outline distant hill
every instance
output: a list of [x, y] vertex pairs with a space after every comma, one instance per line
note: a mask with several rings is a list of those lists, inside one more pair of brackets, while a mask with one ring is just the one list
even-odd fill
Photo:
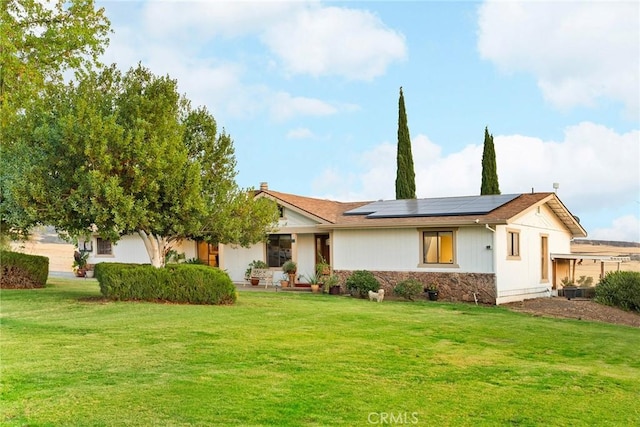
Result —
[[574, 239], [573, 244], [578, 244], [598, 246], [628, 247], [640, 248], [640, 243], [636, 242], [613, 241], [603, 240], [578, 239], [577, 239]]

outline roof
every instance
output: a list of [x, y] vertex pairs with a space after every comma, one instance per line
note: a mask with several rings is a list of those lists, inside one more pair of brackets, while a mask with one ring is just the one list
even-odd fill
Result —
[[615, 256], [603, 254], [598, 254], [588, 253], [590, 254], [576, 253], [563, 254], [557, 253], [550, 254], [552, 260], [557, 259], [580, 260], [591, 260], [605, 262], [629, 262], [631, 258], [628, 256]]
[[[257, 196], [268, 196], [283, 205], [306, 214], [317, 219], [320, 227], [334, 228], [405, 227], [419, 227], [450, 226], [480, 224], [494, 225], [499, 224], [507, 224], [514, 221], [529, 210], [546, 204], [566, 227], [571, 233], [573, 237], [584, 237], [588, 234], [576, 219], [553, 192], [533, 193], [526, 193], [514, 195], [505, 203], [485, 213], [480, 214], [476, 213], [469, 214], [451, 213], [425, 216], [385, 217], [370, 217], [364, 214], [345, 214], [345, 213], [372, 203], [379, 205], [385, 201], [342, 202], [301, 196], [264, 189], [256, 192]], [[355, 211], [367, 212], [368, 208]], [[475, 198], [480, 196], [468, 196]]]
[[321, 223], [336, 224], [345, 211], [358, 207], [371, 202], [341, 202], [324, 199], [320, 199], [296, 195], [269, 190], [259, 190], [256, 194], [257, 196], [261, 194], [281, 202], [286, 206], [305, 213], [320, 220]]

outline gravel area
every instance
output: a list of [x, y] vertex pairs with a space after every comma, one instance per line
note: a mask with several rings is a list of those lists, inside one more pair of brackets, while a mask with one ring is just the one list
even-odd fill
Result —
[[628, 312], [617, 308], [603, 305], [588, 299], [573, 299], [569, 300], [563, 297], [553, 297], [549, 298], [541, 298], [526, 300], [522, 302], [518, 302], [506, 304], [504, 306], [514, 311], [528, 313], [538, 316], [569, 318], [583, 320], [604, 322], [635, 327], [640, 328], [640, 313], [632, 312]]

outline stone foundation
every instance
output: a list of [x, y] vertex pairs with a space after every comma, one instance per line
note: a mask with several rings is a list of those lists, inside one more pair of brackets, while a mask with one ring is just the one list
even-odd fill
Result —
[[[487, 273], [457, 273], [435, 272], [406, 272], [384, 271], [371, 271], [380, 283], [386, 294], [391, 295], [397, 283], [409, 279], [414, 279], [420, 282], [426, 287], [432, 284], [436, 284], [439, 292], [438, 300], [465, 302], [475, 302], [474, 293], [478, 303], [496, 305], [496, 294], [495, 275]], [[343, 292], [347, 291], [344, 284], [347, 278], [351, 275], [352, 271], [340, 270], [335, 270], [334, 273], [339, 276]]]

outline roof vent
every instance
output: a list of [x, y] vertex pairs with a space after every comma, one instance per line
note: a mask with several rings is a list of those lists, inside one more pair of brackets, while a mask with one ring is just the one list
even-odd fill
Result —
[[261, 191], [265, 191], [268, 190], [268, 183], [266, 182], [261, 182], [260, 185], [260, 189]]

